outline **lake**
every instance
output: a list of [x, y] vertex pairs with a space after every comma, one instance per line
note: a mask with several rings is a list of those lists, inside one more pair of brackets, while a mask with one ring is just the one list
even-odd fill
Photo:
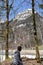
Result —
[[[30, 59], [35, 59], [36, 58], [35, 50], [31, 50], [31, 51], [30, 50], [27, 51], [27, 50], [26, 51], [24, 50], [21, 52], [21, 57], [26, 57]], [[5, 60], [5, 50], [0, 50], [0, 62], [4, 61]], [[14, 52], [15, 52], [15, 50], [9, 50], [9, 56], [10, 58], [14, 57]], [[43, 54], [41, 54], [41, 56], [40, 57], [43, 58]], [[42, 53], [43, 51], [42, 49], [40, 52]], [[25, 51], [25, 52], [24, 52]], [[33, 52], [32, 52], [33, 51]]]

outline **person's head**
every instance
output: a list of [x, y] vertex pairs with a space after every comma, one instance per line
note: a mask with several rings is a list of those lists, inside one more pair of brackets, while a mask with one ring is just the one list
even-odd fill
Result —
[[23, 49], [21, 48], [23, 47], [19, 46], [18, 45], [17, 50], [21, 51]]

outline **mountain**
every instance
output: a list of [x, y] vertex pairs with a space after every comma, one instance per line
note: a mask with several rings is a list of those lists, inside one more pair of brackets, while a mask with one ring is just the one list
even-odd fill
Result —
[[[30, 48], [36, 45], [34, 44], [35, 40], [34, 42], [34, 36], [33, 31], [34, 33], [33, 24], [32, 15], [32, 11], [33, 10], [30, 9], [26, 10], [21, 13], [17, 14], [15, 18], [9, 23], [9, 31], [10, 29], [9, 36], [9, 41], [10, 39], [9, 44], [10, 49], [12, 46], [12, 48], [16, 48], [16, 46], [21, 45], [24, 47], [22, 48], [28, 48], [29, 47]], [[43, 44], [43, 17], [42, 17], [36, 12], [35, 11], [35, 15], [36, 23], [37, 33], [39, 44], [39, 45]]]

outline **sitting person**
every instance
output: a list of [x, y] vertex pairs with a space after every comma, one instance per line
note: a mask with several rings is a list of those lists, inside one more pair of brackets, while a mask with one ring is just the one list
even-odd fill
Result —
[[22, 49], [22, 47], [20, 46], [18, 46], [16, 52], [15, 50], [14, 56], [13, 65], [23, 65], [23, 64], [22, 60], [20, 56], [20, 52]]

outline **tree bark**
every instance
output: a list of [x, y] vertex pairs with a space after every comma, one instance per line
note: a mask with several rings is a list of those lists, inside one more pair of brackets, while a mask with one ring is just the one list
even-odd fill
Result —
[[34, 32], [34, 37], [35, 41], [36, 53], [36, 58], [37, 62], [41, 62], [40, 57], [38, 45], [38, 41], [37, 34], [36, 24], [35, 17], [34, 6], [34, 0], [32, 0], [32, 12], [33, 20]]
[[6, 46], [5, 57], [6, 59], [9, 58], [8, 55], [8, 39], [9, 27], [9, 11], [8, 4], [8, 0], [6, 0], [6, 20], [7, 18], [6, 23]]

